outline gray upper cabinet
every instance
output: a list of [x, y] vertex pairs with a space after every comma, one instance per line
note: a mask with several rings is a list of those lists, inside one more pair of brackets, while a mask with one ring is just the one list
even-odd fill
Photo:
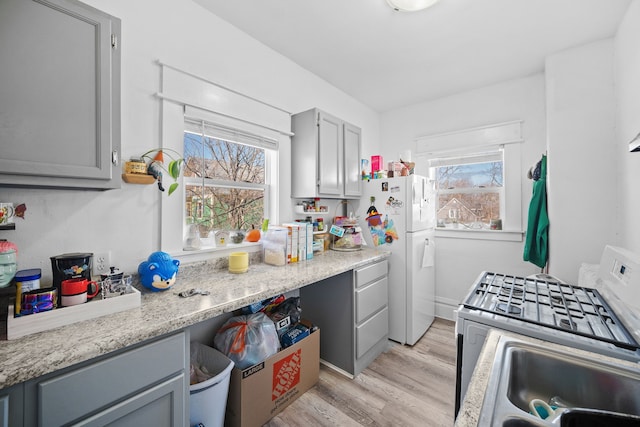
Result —
[[361, 153], [361, 129], [345, 122], [344, 129], [344, 196], [348, 198], [352, 197], [357, 198], [361, 196], [361, 171], [360, 167]]
[[313, 197], [334, 198], [360, 198], [360, 161], [361, 129], [331, 115], [317, 109], [312, 109], [292, 116], [292, 128], [294, 135], [292, 142], [292, 197], [297, 198]]
[[119, 164], [120, 140], [120, 20], [75, 0], [1, 0], [0, 6], [0, 109], [0, 185], [17, 186], [104, 189], [119, 188], [121, 183], [121, 169]]

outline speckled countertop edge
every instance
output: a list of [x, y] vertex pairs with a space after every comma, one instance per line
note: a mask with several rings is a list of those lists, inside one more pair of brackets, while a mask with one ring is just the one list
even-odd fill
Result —
[[637, 369], [639, 364], [631, 362], [557, 344], [513, 333], [492, 329], [488, 334], [474, 370], [466, 395], [461, 406], [454, 427], [479, 427], [479, 421], [487, 387], [489, 383], [498, 345], [502, 337], [511, 338], [523, 341], [546, 348], [563, 352], [569, 352], [575, 355]]
[[[136, 285], [142, 292], [140, 307], [135, 308], [8, 341], [0, 341], [0, 389], [35, 378], [146, 340], [179, 330], [272, 296], [300, 288], [323, 279], [387, 258], [390, 252], [380, 250], [364, 248], [360, 251], [348, 252], [327, 251], [318, 255], [311, 260], [278, 267], [265, 264], [252, 256], [248, 273], [232, 274], [225, 269], [227, 259], [201, 262], [181, 266], [176, 283], [171, 289], [161, 292], [152, 292]], [[198, 295], [188, 298], [180, 298], [175, 293], [195, 287], [210, 292], [209, 296]]]

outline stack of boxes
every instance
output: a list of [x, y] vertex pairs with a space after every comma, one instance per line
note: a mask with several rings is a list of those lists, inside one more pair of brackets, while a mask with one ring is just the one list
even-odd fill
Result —
[[[306, 222], [293, 222], [289, 223], [285, 223], [280, 226], [268, 227], [266, 242], [269, 241], [269, 233], [278, 234], [286, 232], [286, 238], [284, 242], [280, 239], [281, 244], [285, 244], [285, 263], [294, 263], [309, 260], [313, 258], [313, 224]], [[265, 262], [270, 264], [265, 252]], [[282, 264], [273, 264], [276, 265], [284, 265]]]

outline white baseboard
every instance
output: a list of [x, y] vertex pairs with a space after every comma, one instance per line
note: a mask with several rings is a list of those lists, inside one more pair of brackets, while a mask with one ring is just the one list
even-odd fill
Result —
[[436, 307], [436, 317], [442, 318], [447, 320], [456, 321], [457, 319], [457, 310], [460, 303], [459, 301], [447, 298], [440, 297], [436, 297], [435, 301]]

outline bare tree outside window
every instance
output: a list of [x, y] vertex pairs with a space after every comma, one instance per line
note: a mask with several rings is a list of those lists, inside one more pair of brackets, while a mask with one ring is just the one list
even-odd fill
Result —
[[188, 182], [186, 186], [185, 206], [187, 222], [197, 224], [201, 235], [206, 236], [210, 231], [219, 229], [234, 230], [244, 230], [260, 224], [264, 216], [265, 180], [265, 149], [192, 133], [184, 132], [184, 157], [185, 161], [184, 176]]
[[460, 224], [469, 228], [483, 228], [487, 226], [490, 219], [501, 217], [501, 200], [504, 180], [503, 161], [490, 162], [455, 164], [437, 167], [436, 173], [438, 196], [438, 210], [437, 217], [439, 226], [456, 227]]

